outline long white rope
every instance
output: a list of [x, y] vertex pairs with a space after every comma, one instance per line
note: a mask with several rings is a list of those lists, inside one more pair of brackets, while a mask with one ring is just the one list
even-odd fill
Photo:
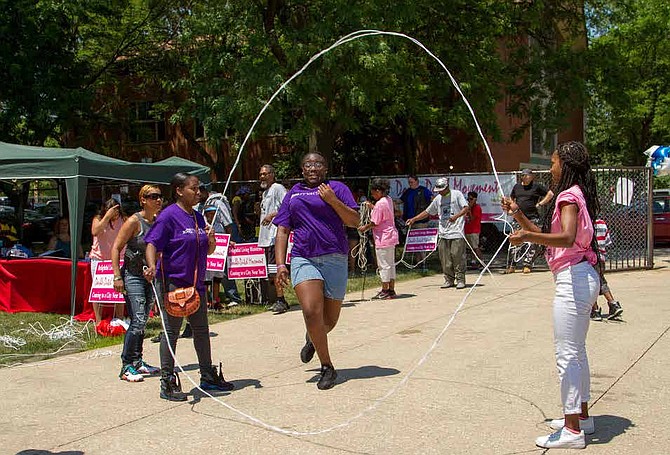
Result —
[[[504, 197], [502, 188], [489, 145], [476, 118], [475, 113], [458, 83], [442, 61], [416, 39], [402, 33], [374, 30], [360, 30], [344, 36], [327, 48], [312, 56], [304, 66], [280, 86], [267, 101], [253, 122], [239, 149], [236, 159], [230, 171], [223, 190], [225, 195], [235, 170], [241, 159], [244, 149], [262, 115], [276, 97], [295, 79], [299, 76], [313, 63], [324, 55], [342, 44], [365, 37], [383, 35], [401, 37], [409, 40], [421, 48], [439, 64], [447, 74], [454, 87], [461, 96], [470, 113], [478, 133], [487, 152], [500, 195]], [[181, 367], [169, 342], [167, 344], [171, 354], [178, 368], [197, 389], [233, 412], [264, 428], [283, 434], [301, 436], [323, 434], [346, 426], [375, 409], [391, 396], [411, 378], [414, 373], [426, 360], [439, 343], [461, 309], [491, 264], [496, 258], [503, 246], [503, 242], [479, 275], [474, 285], [467, 292], [445, 326], [422, 357], [407, 373], [400, 382], [393, 387], [383, 396], [373, 401], [373, 403], [354, 416], [339, 424], [324, 429], [304, 432], [291, 431], [269, 424], [234, 407], [220, 400], [201, 388]], [[162, 310], [159, 305], [162, 326], [167, 340], [167, 332]], [[159, 302], [155, 287], [152, 286], [155, 297]]]
[[[367, 233], [362, 233], [357, 231], [359, 238], [358, 242], [351, 250], [350, 255], [356, 259], [356, 264], [363, 273], [367, 270], [367, 250], [368, 242]], [[359, 227], [367, 224], [370, 222], [371, 212], [370, 208], [368, 207], [366, 203], [361, 203], [359, 207]]]

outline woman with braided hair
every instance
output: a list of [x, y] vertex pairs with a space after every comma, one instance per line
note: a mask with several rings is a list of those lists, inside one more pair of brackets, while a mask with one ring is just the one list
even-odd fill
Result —
[[557, 432], [536, 439], [536, 446], [547, 448], [585, 448], [585, 433], [590, 434], [594, 432], [594, 420], [588, 414], [588, 403], [590, 396], [590, 375], [585, 343], [589, 325], [591, 307], [597, 298], [600, 287], [599, 275], [594, 266], [597, 262], [597, 246], [595, 242], [593, 221], [599, 210], [595, 181], [591, 170], [588, 153], [584, 145], [578, 142], [566, 142], [558, 145], [551, 159], [552, 191], [557, 195], [549, 204], [546, 218], [541, 228], [532, 223], [520, 212], [517, 204], [507, 197], [503, 201], [502, 206], [520, 225], [521, 229], [511, 234], [509, 240], [514, 245], [529, 242], [546, 245], [546, 258], [554, 277], [556, 287], [553, 305], [554, 341], [564, 414], [564, 418], [552, 420], [548, 425]]

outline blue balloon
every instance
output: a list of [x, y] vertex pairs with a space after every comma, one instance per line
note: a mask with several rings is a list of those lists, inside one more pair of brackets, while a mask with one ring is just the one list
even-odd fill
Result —
[[653, 170], [654, 175], [670, 175], [670, 146], [659, 146], [649, 154], [649, 158], [647, 163]]

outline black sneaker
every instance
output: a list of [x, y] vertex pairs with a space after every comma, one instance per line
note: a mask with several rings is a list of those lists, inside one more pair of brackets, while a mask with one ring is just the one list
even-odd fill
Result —
[[612, 320], [620, 317], [623, 312], [623, 310], [619, 302], [618, 301], [608, 302], [609, 309], [608, 320]]
[[603, 319], [601, 311], [601, 309], [598, 309], [592, 308], [590, 316], [590, 319], [593, 321], [602, 321]]
[[192, 338], [193, 335], [192, 330], [190, 323], [187, 323], [182, 334], [181, 333], [180, 338]]
[[337, 373], [332, 365], [322, 365], [321, 370], [321, 377], [317, 384], [318, 389], [322, 390], [326, 390], [331, 388], [335, 385], [337, 377]]
[[235, 386], [230, 382], [225, 381], [222, 371], [222, 365], [220, 362], [218, 372], [216, 367], [212, 366], [207, 370], [201, 373], [200, 388], [207, 391], [225, 391], [225, 392], [234, 390]]
[[288, 311], [290, 307], [289, 305], [283, 297], [278, 297], [275, 303], [272, 307], [271, 310], [276, 314], [282, 314]]
[[152, 338], [151, 337], [151, 342], [154, 343], [159, 343], [161, 341], [163, 334], [163, 332], [160, 332], [159, 334]]
[[303, 363], [307, 363], [311, 361], [314, 356], [315, 352], [315, 348], [307, 334], [306, 335], [306, 342], [300, 352], [300, 358]]
[[165, 377], [165, 376], [161, 378], [160, 391], [160, 398], [170, 401], [175, 401], [179, 402], [186, 401], [188, 397], [187, 394], [181, 391], [181, 385], [179, 377], [176, 373]]

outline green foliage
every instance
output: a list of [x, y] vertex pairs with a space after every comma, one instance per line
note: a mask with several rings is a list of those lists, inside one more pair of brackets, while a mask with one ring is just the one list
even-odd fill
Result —
[[[549, 40], [541, 36], [549, 23], [555, 30], [558, 20], [575, 28], [575, 9], [557, 7], [566, 2], [545, 2], [520, 6], [510, 2], [461, 0], [396, 2], [294, 1], [269, 0], [252, 2], [229, 2], [222, 8], [218, 2], [200, 1], [182, 21], [180, 34], [172, 43], [170, 62], [173, 72], [166, 68], [162, 84], [176, 98], [174, 122], [184, 122], [193, 117], [203, 122], [210, 142], [216, 144], [225, 138], [238, 147], [268, 97], [312, 56], [345, 35], [361, 28], [402, 32], [421, 41], [441, 59], [458, 80], [488, 135], [499, 137], [494, 107], [507, 91], [511, 115], [532, 115], [536, 121], [558, 129], [564, 114], [581, 101], [579, 79], [573, 40]], [[404, 145], [409, 165], [418, 139], [432, 139], [448, 142], [455, 127], [474, 135], [475, 129], [469, 113], [440, 65], [412, 43], [399, 37], [377, 36], [348, 42], [315, 62], [280, 95], [263, 116], [255, 130], [255, 138], [279, 132], [299, 155], [313, 145], [329, 158], [334, 157], [333, 172], [369, 172], [362, 163], [378, 167], [389, 137]], [[508, 38], [529, 33], [537, 34], [541, 55]], [[553, 98], [552, 105], [539, 114], [532, 101], [540, 95]], [[500, 52], [501, 42], [507, 40], [509, 53]], [[379, 138], [361, 144], [363, 138]], [[294, 159], [280, 159], [281, 164]]]
[[588, 107], [588, 144], [598, 164], [615, 165], [643, 165], [647, 158], [641, 153], [653, 145], [665, 145], [670, 143], [670, 82], [667, 76], [670, 66], [670, 41], [665, 31], [670, 28], [670, 4], [661, 0], [633, 0], [627, 1], [603, 1], [593, 2], [589, 17], [592, 24], [590, 31], [594, 35], [591, 44], [591, 54], [593, 74], [589, 89], [591, 101]]
[[[165, 113], [221, 177], [227, 175], [228, 156], [211, 157], [191, 133], [193, 120], [204, 126], [208, 143], [237, 150], [260, 109], [277, 88], [319, 52], [352, 31], [370, 29], [401, 32], [420, 41], [445, 63], [463, 89], [488, 136], [502, 140], [494, 107], [503, 99], [510, 115], [526, 118], [516, 137], [532, 124], [556, 130], [563, 124], [564, 116], [582, 102], [585, 59], [578, 48], [584, 29], [581, 2], [574, 0], [531, 2], [487, 0], [418, 0], [349, 2], [342, 0], [256, 0], [248, 2], [223, 2], [212, 0], [0, 0], [6, 14], [0, 20], [0, 30], [12, 39], [0, 46], [0, 72], [10, 84], [0, 90], [0, 139], [41, 145], [52, 138], [76, 140], [78, 132], [104, 131], [127, 132], [130, 124], [128, 94], [159, 93], [162, 97], [153, 107], [154, 113]], [[345, 43], [311, 65], [266, 111], [255, 130], [254, 138], [271, 136], [298, 155], [314, 147], [332, 159], [332, 170], [356, 174], [376, 168], [393, 143], [402, 145], [404, 167], [412, 170], [418, 140], [450, 142], [456, 128], [471, 136], [471, 147], [479, 146], [475, 126], [465, 105], [438, 63], [407, 39], [377, 35]], [[113, 153], [114, 139], [97, 136], [96, 149]], [[277, 164], [291, 163], [295, 158], [281, 156]]]

